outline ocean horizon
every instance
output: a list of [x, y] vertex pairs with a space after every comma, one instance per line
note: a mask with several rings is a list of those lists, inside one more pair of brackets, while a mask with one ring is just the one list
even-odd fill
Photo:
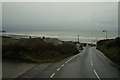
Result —
[[[104, 32], [100, 31], [86, 31], [72, 30], [32, 30], [34, 31], [30, 30], [29, 31], [27, 30], [22, 30], [24, 31], [19, 30], [21, 31], [16, 30], [12, 31], [8, 31], [5, 33], [3, 33], [3, 35], [6, 34], [21, 35], [24, 35], [36, 37], [44, 37], [42, 36], [52, 38], [57, 38], [63, 41], [78, 41], [78, 34], [79, 36], [80, 42], [95, 43], [99, 40], [105, 39], [106, 38], [106, 34]], [[108, 31], [107, 34], [108, 39], [113, 39], [117, 37], [118, 37], [118, 32], [116, 31]]]

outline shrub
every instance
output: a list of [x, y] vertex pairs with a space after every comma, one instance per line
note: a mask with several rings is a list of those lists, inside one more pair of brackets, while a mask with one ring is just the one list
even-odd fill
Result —
[[70, 56], [78, 53], [79, 52], [75, 46], [76, 45], [67, 44], [69, 43], [64, 43], [59, 45], [55, 45], [51, 43], [46, 43], [40, 38], [36, 38], [22, 39], [18, 39], [18, 40], [11, 38], [3, 38], [3, 45], [2, 43], [3, 51], [3, 59], [7, 58], [8, 59], [17, 59], [27, 62], [25, 61], [32, 62], [42, 62], [49, 61], [47, 62], [52, 61], [62, 59], [68, 56]]
[[116, 39], [102, 40], [97, 42], [97, 49], [98, 49], [104, 53], [107, 57], [119, 65], [120, 65], [120, 38], [116, 38]]

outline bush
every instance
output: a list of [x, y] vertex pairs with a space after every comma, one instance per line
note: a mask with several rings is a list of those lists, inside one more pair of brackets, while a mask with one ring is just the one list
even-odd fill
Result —
[[64, 42], [63, 44], [55, 45], [51, 43], [46, 43], [40, 38], [35, 38], [25, 39], [21, 39], [17, 40], [12, 38], [3, 38], [3, 45], [2, 43], [3, 51], [3, 59], [17, 59], [21, 60], [25, 62], [25, 61], [32, 62], [46, 62], [44, 61], [48, 62], [51, 61], [53, 62], [57, 60], [63, 59], [64, 58], [78, 53], [79, 52], [75, 46], [76, 45], [72, 45]]
[[116, 39], [102, 40], [97, 42], [97, 49], [98, 49], [104, 53], [107, 57], [119, 65], [120, 65], [120, 38], [116, 38]]

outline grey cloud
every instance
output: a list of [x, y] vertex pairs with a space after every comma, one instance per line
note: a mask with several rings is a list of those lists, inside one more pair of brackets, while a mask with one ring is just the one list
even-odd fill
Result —
[[46, 30], [93, 30], [104, 29], [105, 25], [106, 27], [107, 25], [109, 30], [110, 28], [108, 27], [112, 27], [111, 29], [117, 29], [117, 23], [118, 19], [117, 12], [117, 1], [116, 3], [106, 2], [100, 2], [102, 3], [96, 2], [88, 2], [84, 3], [84, 2], [77, 3], [71, 2], [73, 3], [45, 3], [41, 2], [37, 3], [28, 3], [30, 2], [23, 3], [21, 2], [17, 3], [13, 2], [15, 3], [3, 3], [3, 24], [3, 29], [8, 30]]

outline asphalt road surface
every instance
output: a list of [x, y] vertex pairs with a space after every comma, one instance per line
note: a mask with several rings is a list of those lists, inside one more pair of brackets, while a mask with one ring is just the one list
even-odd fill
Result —
[[104, 56], [101, 52], [94, 47], [87, 46], [89, 47], [86, 47], [83, 51], [78, 54], [74, 56], [72, 56], [63, 60], [59, 62], [53, 63], [49, 63], [39, 64], [37, 65], [33, 68], [24, 74], [18, 77], [21, 78], [95, 78], [99, 80], [101, 80], [101, 78], [119, 78], [120, 74], [120, 72], [116, 67], [112, 65], [110, 60]]

